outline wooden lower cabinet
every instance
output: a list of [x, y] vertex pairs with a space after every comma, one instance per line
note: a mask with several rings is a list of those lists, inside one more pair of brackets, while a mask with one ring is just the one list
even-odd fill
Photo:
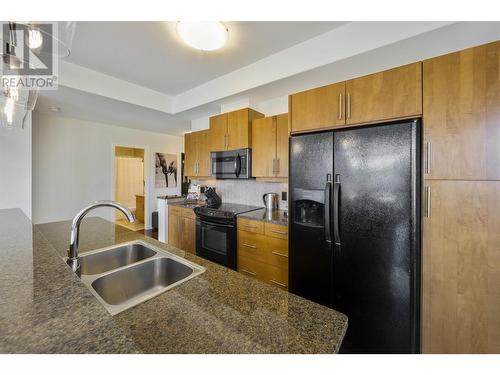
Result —
[[[469, 181], [425, 180], [426, 199], [424, 203], [423, 240], [422, 347], [423, 353], [500, 353], [500, 181]], [[430, 194], [430, 202], [426, 202]]]
[[172, 213], [169, 208], [168, 229], [168, 241], [169, 245], [179, 248], [181, 248], [181, 225], [182, 227], [181, 220], [181, 216], [176, 214]]
[[286, 290], [288, 289], [288, 241], [287, 236], [284, 238], [278, 238], [267, 235], [272, 230], [284, 233], [288, 232], [286, 226], [245, 219], [238, 219], [237, 247], [238, 259], [238, 271], [246, 275], [267, 283], [274, 285]]
[[189, 252], [194, 254], [196, 247], [196, 242], [195, 238], [196, 234], [196, 227], [195, 220], [187, 217], [181, 217], [181, 249]]
[[195, 242], [196, 235], [195, 231], [196, 231], [195, 215], [192, 209], [173, 206], [169, 208], [168, 235], [169, 245], [176, 247], [194, 254], [196, 247], [196, 240]]

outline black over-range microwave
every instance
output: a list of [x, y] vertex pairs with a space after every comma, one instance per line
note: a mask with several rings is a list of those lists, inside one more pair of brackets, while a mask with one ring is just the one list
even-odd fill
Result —
[[217, 179], [247, 179], [251, 178], [251, 149], [247, 148], [243, 149], [226, 151], [211, 152], [211, 175]]

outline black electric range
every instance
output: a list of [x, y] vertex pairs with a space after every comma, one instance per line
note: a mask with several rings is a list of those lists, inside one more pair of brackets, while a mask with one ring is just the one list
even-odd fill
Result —
[[232, 203], [223, 203], [215, 207], [196, 207], [194, 210], [197, 216], [196, 223], [196, 254], [202, 257], [233, 269], [237, 267], [236, 261], [237, 241], [236, 237], [237, 231], [237, 216], [240, 214], [261, 209], [263, 207], [245, 205]]

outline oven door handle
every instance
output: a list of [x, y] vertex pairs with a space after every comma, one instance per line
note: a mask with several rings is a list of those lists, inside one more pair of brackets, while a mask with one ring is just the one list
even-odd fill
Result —
[[209, 222], [199, 219], [198, 220], [199, 222], [206, 225], [217, 226], [229, 228], [234, 228], [234, 225], [231, 225], [219, 223], [213, 222]]

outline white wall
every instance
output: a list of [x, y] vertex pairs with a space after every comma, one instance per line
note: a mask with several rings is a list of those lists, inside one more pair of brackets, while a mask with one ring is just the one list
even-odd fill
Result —
[[31, 181], [32, 177], [32, 127], [31, 114], [29, 114], [25, 121], [25, 128], [8, 130], [0, 127], [0, 209], [9, 208], [21, 208], [26, 215], [31, 219], [32, 211], [32, 185]]
[[193, 131], [197, 131], [204, 130], [209, 128], [209, 117], [211, 116], [205, 116], [203, 117], [191, 120], [191, 130]]
[[272, 116], [288, 112], [288, 95], [279, 97], [257, 103], [253, 109], [254, 109], [266, 115], [266, 117]]
[[[154, 152], [178, 153], [178, 163], [180, 167], [180, 155], [184, 146], [183, 138], [162, 134], [56, 116], [35, 113], [33, 117], [33, 222], [40, 223], [71, 219], [81, 208], [95, 200], [114, 199], [114, 145], [145, 148], [146, 208], [146, 228], [150, 227], [151, 212], [156, 209], [156, 196], [161, 195], [180, 194], [181, 184], [179, 179], [177, 188], [161, 189], [154, 189]], [[98, 209], [96, 214], [112, 221], [114, 214], [111, 209]]]

